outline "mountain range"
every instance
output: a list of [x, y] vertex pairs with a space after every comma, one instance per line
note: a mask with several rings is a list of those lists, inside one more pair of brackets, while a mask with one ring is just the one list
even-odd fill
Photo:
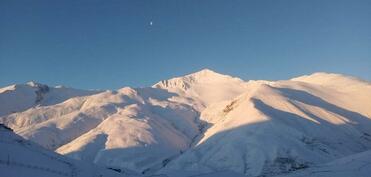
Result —
[[[11, 166], [9, 155], [21, 164], [28, 164], [27, 159], [35, 159], [36, 166], [51, 169], [67, 176], [84, 176], [84, 169], [97, 169], [91, 176], [152, 176], [156, 175], [169, 176], [249, 176], [253, 177], [288, 176], [347, 176], [351, 174], [363, 177], [371, 173], [371, 94], [371, 83], [354, 77], [330, 73], [317, 73], [280, 81], [251, 80], [245, 81], [241, 79], [205, 69], [195, 73], [161, 81], [149, 87], [137, 88], [126, 87], [116, 90], [81, 90], [60, 86], [54, 87], [33, 82], [8, 86], [0, 89], [0, 123], [6, 128], [2, 128], [0, 166], [14, 176], [22, 176], [20, 166]], [[47, 176], [45, 171], [36, 171], [36, 176]], [[42, 153], [29, 152], [28, 147]], [[78, 169], [78, 173], [72, 173], [70, 169]], [[3, 141], [12, 142], [10, 146]], [[47, 158], [41, 154], [48, 154]], [[11, 168], [18, 169], [12, 172]], [[57, 176], [61, 174], [52, 173]]]

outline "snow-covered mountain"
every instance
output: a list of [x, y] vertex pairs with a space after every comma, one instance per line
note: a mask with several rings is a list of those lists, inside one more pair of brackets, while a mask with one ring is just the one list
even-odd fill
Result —
[[34, 143], [24, 139], [16, 134], [10, 129], [2, 124], [0, 124], [0, 176], [9, 177], [28, 177], [32, 176], [37, 177], [92, 177], [96, 176], [105, 177], [116, 177], [133, 176], [117, 172], [94, 165], [95, 164], [70, 159], [56, 153], [47, 150]]
[[[46, 148], [76, 159], [93, 162], [102, 166], [118, 169], [127, 169], [147, 175], [156, 174], [167, 174], [171, 176], [209, 174], [213, 175], [231, 173], [253, 176], [273, 176], [316, 166], [371, 149], [371, 83], [344, 75], [324, 73], [317, 73], [284, 81], [246, 81], [206, 69], [189, 75], [161, 81], [151, 87], [139, 88], [131, 88], [127, 87], [113, 91], [94, 92], [90, 91], [72, 92], [75, 94], [66, 94], [61, 90], [53, 92], [53, 96], [31, 97], [22, 96], [23, 91], [15, 97], [9, 97], [9, 90], [18, 90], [11, 86], [0, 89], [1, 104], [2, 115], [0, 121], [13, 129], [17, 134]], [[35, 88], [26, 83], [31, 88], [28, 95], [35, 95]], [[42, 90], [39, 83], [36, 90]]]
[[[268, 84], [264, 83], [255, 83], [251, 89], [226, 105], [207, 109], [201, 115], [201, 119], [214, 123], [209, 126], [194, 146], [177, 159], [169, 163], [162, 171], [181, 169], [207, 172], [219, 169], [228, 169], [251, 176], [257, 176], [262, 175], [271, 176], [288, 171], [291, 171], [326, 162], [355, 153], [368, 150], [371, 146], [371, 130], [370, 109], [363, 109], [359, 106], [357, 112], [342, 107], [350, 103], [345, 102], [351, 94], [354, 104], [360, 104], [362, 97], [366, 91], [371, 92], [369, 83], [364, 84], [363, 92], [348, 92], [302, 82], [292, 81], [281, 81]], [[368, 97], [368, 101], [362, 103], [371, 106], [371, 97]]]
[[208, 69], [204, 69], [204, 70], [184, 76], [166, 80], [161, 81], [152, 86], [154, 88], [158, 88], [166, 90], [172, 93], [176, 93], [176, 98], [172, 98], [179, 102], [183, 102], [187, 104], [191, 105], [200, 112], [206, 107], [210, 106], [211, 104], [226, 101], [232, 99], [241, 94], [247, 90], [247, 84], [241, 79], [217, 73]]
[[36, 106], [43, 106], [52, 105], [63, 102], [68, 99], [73, 97], [90, 95], [99, 92], [97, 91], [90, 91], [68, 88], [61, 86], [54, 87], [50, 87], [46, 85], [31, 81], [25, 84], [17, 84], [8, 86], [0, 89], [0, 100], [1, 104], [0, 109], [0, 116], [6, 115], [11, 113], [20, 112]]
[[190, 106], [167, 100], [174, 95], [163, 90], [151, 88], [134, 89], [130, 88], [124, 88], [117, 91], [108, 91], [89, 96], [72, 98], [62, 103], [50, 106], [40, 106], [23, 112], [11, 114], [7, 116], [2, 117], [1, 121], [14, 129], [18, 134], [47, 148], [72, 157], [78, 159], [90, 161], [107, 166], [116, 168], [127, 167], [139, 172], [160, 166], [168, 159], [187, 149], [192, 140], [199, 132], [198, 113]]

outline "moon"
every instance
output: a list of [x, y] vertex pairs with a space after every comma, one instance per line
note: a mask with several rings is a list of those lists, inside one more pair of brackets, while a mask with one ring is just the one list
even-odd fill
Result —
[[153, 21], [150, 21], [149, 25], [150, 24], [151, 27], [153, 25]]

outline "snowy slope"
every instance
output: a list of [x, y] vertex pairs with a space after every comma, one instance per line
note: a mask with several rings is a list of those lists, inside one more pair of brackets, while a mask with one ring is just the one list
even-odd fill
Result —
[[[327, 73], [315, 73], [308, 76], [303, 76], [291, 79], [294, 81], [297, 81], [307, 83], [311, 85], [318, 86], [321, 88], [325, 88], [326, 92], [319, 95], [322, 99], [328, 95], [332, 96], [328, 99], [330, 99], [337, 102], [335, 104], [348, 109], [353, 110], [362, 114], [368, 117], [371, 117], [370, 101], [371, 95], [371, 83], [354, 77], [339, 74]], [[333, 92], [339, 93], [336, 96]], [[321, 93], [318, 90], [317, 93]]]
[[[212, 123], [197, 143], [180, 157], [172, 161], [160, 172], [169, 174], [173, 170], [182, 170], [210, 172], [222, 169], [227, 169], [250, 176], [257, 176], [262, 175], [271, 176], [308, 167], [317, 164], [328, 162], [338, 158], [371, 149], [371, 120], [370, 115], [371, 97], [366, 97], [371, 94], [370, 83], [351, 79], [352, 85], [344, 84], [343, 82], [324, 85], [308, 83], [312, 80], [308, 78], [307, 82], [299, 81], [255, 82], [248, 82], [249, 89], [242, 95], [227, 104], [223, 103], [217, 106], [209, 107], [202, 112], [200, 119]], [[338, 75], [338, 80], [344, 79], [344, 83], [348, 79]], [[324, 80], [330, 75], [322, 74]], [[353, 88], [356, 83], [358, 88]], [[350, 86], [352, 89], [344, 88]], [[318, 77], [318, 73], [313, 76]]]
[[[371, 87], [369, 82], [338, 74], [318, 73], [285, 81], [245, 81], [206, 69], [195, 73], [159, 82], [151, 87], [141, 88], [131, 88], [127, 87], [114, 91], [107, 91], [62, 99], [52, 104], [44, 99], [37, 106], [25, 107], [21, 111], [0, 116], [0, 121], [13, 129], [18, 134], [49, 149], [73, 158], [93, 162], [100, 165], [117, 169], [128, 169], [148, 175], [155, 174], [167, 174], [172, 177], [181, 174], [185, 176], [203, 175], [241, 174], [251, 176], [272, 176], [322, 164], [340, 158], [371, 149]], [[0, 90], [12, 90], [7, 87]], [[57, 92], [54, 97], [59, 97]]]
[[319, 165], [315, 167], [310, 168], [298, 171], [294, 173], [280, 176], [281, 177], [351, 177], [349, 176], [356, 177], [369, 177], [371, 173], [371, 151], [368, 151], [360, 153], [341, 158], [328, 163]]
[[162, 167], [167, 160], [188, 148], [193, 138], [199, 133], [198, 120], [198, 113], [189, 106], [167, 100], [175, 95], [164, 90], [153, 88], [124, 88], [117, 91], [108, 91], [89, 96], [72, 98], [60, 104], [49, 106], [42, 106], [0, 118], [2, 122], [14, 129], [18, 134], [47, 148], [77, 159], [86, 160], [116, 168], [126, 167], [139, 172], [148, 171]]
[[132, 176], [99, 167], [92, 164], [70, 159], [50, 151], [46, 150], [39, 146], [22, 138], [14, 133], [9, 129], [0, 124], [0, 176], [28, 177], [32, 176], [39, 177], [92, 177], [96, 176], [105, 177]]
[[80, 96], [90, 95], [99, 92], [97, 91], [88, 91], [69, 88], [63, 87], [49, 87], [49, 86], [33, 82], [29, 82], [25, 84], [20, 84], [8, 86], [0, 89], [0, 117], [11, 113], [23, 111], [32, 107], [40, 105], [44, 106], [49, 105], [53, 105], [64, 101], [70, 98]]

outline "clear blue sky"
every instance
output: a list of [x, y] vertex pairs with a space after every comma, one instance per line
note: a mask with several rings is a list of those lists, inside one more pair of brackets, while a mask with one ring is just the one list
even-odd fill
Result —
[[283, 79], [319, 71], [333, 72], [353, 75], [371, 81], [371, 1], [345, 0], [257, 0], [253, 1], [223, 0], [186, 0], [182, 1], [170, 0], [134, 0], [130, 1], [118, 0], [113, 1], [107, 0], [0, 0], [0, 86], [32, 80], [52, 85], [61, 84], [72, 87], [90, 89], [114, 89], [126, 86], [148, 86], [160, 80], [189, 73], [205, 68], [246, 79]]

